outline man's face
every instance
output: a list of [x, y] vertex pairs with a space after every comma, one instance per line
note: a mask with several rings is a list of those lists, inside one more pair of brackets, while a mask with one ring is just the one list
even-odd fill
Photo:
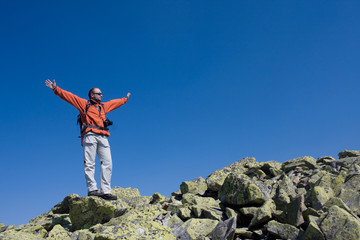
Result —
[[102, 93], [100, 89], [96, 88], [92, 91], [92, 98], [94, 101], [101, 102], [102, 98]]

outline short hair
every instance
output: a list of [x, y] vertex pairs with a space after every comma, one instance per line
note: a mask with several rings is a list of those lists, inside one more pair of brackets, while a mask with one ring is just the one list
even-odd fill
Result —
[[91, 98], [91, 93], [92, 93], [94, 89], [97, 89], [95, 88], [91, 88], [89, 91], [88, 96], [90, 100]]

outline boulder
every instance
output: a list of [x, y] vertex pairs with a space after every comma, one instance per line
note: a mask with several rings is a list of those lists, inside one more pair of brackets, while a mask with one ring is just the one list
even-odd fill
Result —
[[71, 235], [71, 233], [70, 233], [64, 229], [61, 225], [55, 225], [51, 231], [49, 233], [47, 237], [48, 240], [72, 240]]
[[220, 221], [208, 219], [194, 219], [194, 218], [187, 221], [183, 224], [177, 229], [173, 232], [176, 237], [176, 239], [181, 240], [192, 240], [203, 239], [211, 233], [215, 228], [219, 222]]
[[316, 167], [316, 161], [313, 157], [307, 156], [303, 157], [289, 160], [284, 162], [282, 168], [283, 171], [287, 173], [292, 170], [299, 168], [304, 170], [315, 169]]
[[244, 158], [226, 167], [216, 171], [212, 173], [206, 178], [206, 182], [208, 186], [208, 189], [214, 191], [219, 191], [225, 180], [227, 176], [231, 173], [240, 174], [246, 172], [248, 169], [257, 165], [256, 160], [255, 158]]
[[198, 178], [191, 181], [184, 181], [180, 186], [181, 193], [184, 194], [189, 193], [202, 195], [206, 192], [207, 188], [207, 185], [205, 179], [201, 177]]
[[339, 159], [341, 159], [349, 157], [359, 157], [360, 155], [360, 151], [350, 150], [346, 150], [342, 151], [338, 153]]
[[254, 204], [259, 205], [263, 204], [269, 197], [266, 193], [262, 192], [259, 186], [255, 184], [255, 182], [249, 179], [246, 175], [242, 174], [237, 174], [231, 173], [225, 180], [223, 185], [220, 190], [218, 196], [221, 202], [231, 205], [237, 205], [241, 206]]
[[345, 210], [337, 206], [332, 206], [319, 220], [319, 226], [324, 235], [326, 239], [335, 239], [339, 240], [344, 239], [344, 240], [353, 239], [360, 239], [360, 224], [359, 220], [355, 218]]
[[360, 183], [359, 185], [360, 179], [360, 174], [352, 174], [347, 177], [345, 182], [342, 188], [339, 196], [343, 201], [356, 215], [360, 216], [360, 193], [359, 195], [360, 189]]
[[42, 240], [45, 238], [38, 236], [34, 235], [30, 233], [17, 231], [13, 230], [8, 230], [10, 231], [7, 231], [0, 233], [0, 239], [9, 240], [17, 240], [21, 239], [32, 240]]
[[108, 222], [104, 224], [97, 224], [89, 229], [96, 234], [95, 239], [128, 239], [131, 235], [132, 239], [175, 239], [175, 236], [173, 236], [171, 228], [163, 225], [155, 220], [161, 215], [166, 215], [167, 211], [163, 210], [160, 206], [151, 204], [146, 204], [142, 205], [138, 205], [134, 208], [129, 208], [126, 213], [118, 217], [113, 218]]
[[304, 234], [300, 239], [303, 240], [325, 240], [325, 236], [324, 235], [321, 231], [318, 225], [315, 221], [310, 221], [310, 222], [308, 225]]
[[283, 224], [278, 222], [274, 220], [271, 221], [266, 224], [266, 229], [269, 234], [278, 238], [284, 239], [295, 240], [297, 239], [300, 232], [301, 231], [297, 228], [291, 225], [287, 224]]
[[70, 217], [72, 224], [73, 230], [87, 229], [96, 224], [100, 223], [102, 224], [107, 222], [113, 218], [120, 216], [125, 213], [125, 212], [129, 207], [125, 202], [120, 199], [113, 201], [107, 201], [101, 198], [97, 197], [78, 197], [71, 200], [70, 206]]
[[269, 200], [268, 200], [259, 208], [258, 208], [253, 217], [248, 227], [250, 228], [261, 225], [266, 223], [272, 218], [272, 214], [275, 212], [276, 208], [275, 202], [271, 199]]
[[282, 209], [286, 207], [286, 205], [290, 203], [292, 199], [296, 197], [297, 195], [296, 191], [296, 187], [289, 177], [286, 174], [282, 175], [279, 181], [278, 180], [278, 185], [275, 193], [274, 200], [276, 204], [278, 209]]
[[236, 223], [237, 221], [236, 216], [225, 221], [220, 221], [213, 231], [208, 235], [210, 239], [215, 240], [233, 240], [234, 238], [236, 227]]
[[72, 240], [94, 240], [95, 238], [95, 234], [91, 232], [87, 229], [83, 230], [78, 230], [72, 233], [72, 237], [71, 235]]

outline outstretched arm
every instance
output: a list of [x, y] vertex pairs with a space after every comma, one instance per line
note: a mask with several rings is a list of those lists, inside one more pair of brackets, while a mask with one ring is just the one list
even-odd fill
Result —
[[84, 111], [85, 107], [86, 107], [87, 101], [86, 99], [83, 99], [70, 92], [64, 90], [59, 87], [56, 86], [56, 83], [54, 79], [53, 82], [51, 80], [47, 79], [45, 82], [45, 85], [54, 91], [55, 94], [75, 107], [80, 111]]
[[48, 79], [45, 81], [45, 85], [48, 87], [53, 90], [56, 88], [56, 85], [55, 78], [52, 83], [50, 79]]

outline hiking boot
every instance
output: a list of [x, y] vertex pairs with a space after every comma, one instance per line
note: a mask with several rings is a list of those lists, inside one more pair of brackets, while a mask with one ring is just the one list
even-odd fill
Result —
[[103, 194], [101, 195], [100, 196], [100, 197], [106, 200], [117, 200], [117, 196], [110, 194]]
[[89, 192], [88, 191], [88, 196], [96, 196], [100, 197], [102, 195], [98, 190], [94, 190]]

